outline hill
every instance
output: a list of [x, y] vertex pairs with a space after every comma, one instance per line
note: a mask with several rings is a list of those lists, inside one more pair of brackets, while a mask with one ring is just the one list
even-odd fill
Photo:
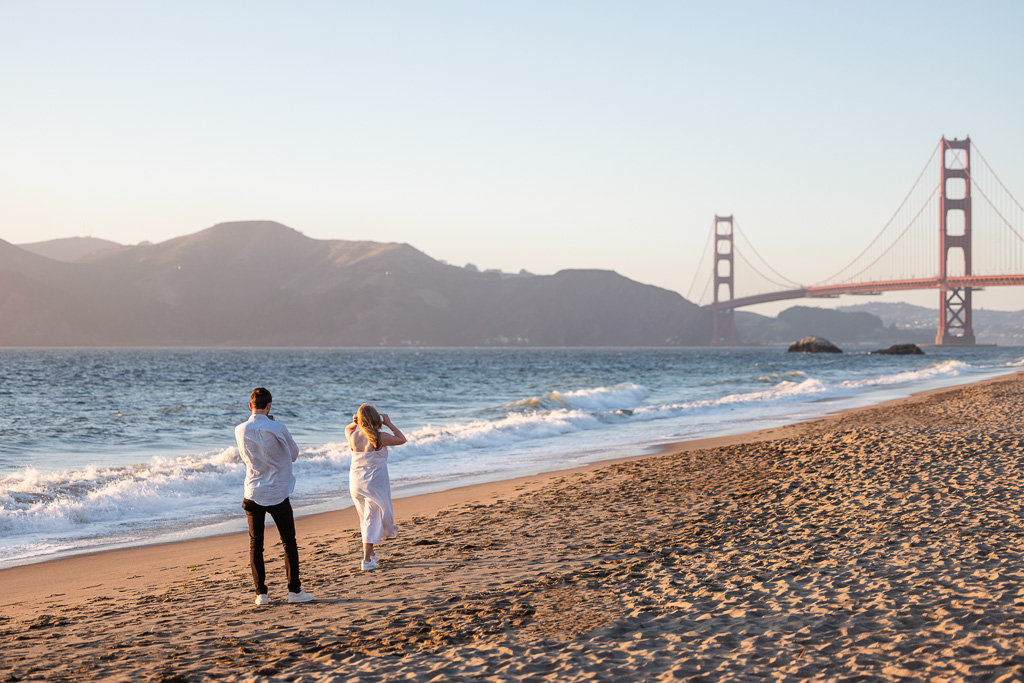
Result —
[[[516, 276], [456, 267], [435, 260], [408, 244], [313, 239], [274, 221], [223, 223], [199, 232], [159, 243], [124, 246], [104, 240], [75, 238], [17, 246], [0, 241], [0, 346], [692, 346], [710, 343], [710, 315], [674, 292], [636, 282], [609, 271], [567, 270], [543, 277], [523, 272]], [[829, 310], [796, 305], [771, 318], [743, 311], [736, 314], [739, 339], [743, 345], [787, 344], [808, 335], [824, 336], [839, 344], [882, 346], [901, 342], [929, 343], [934, 340], [937, 311], [917, 306], [877, 302]], [[980, 342], [1024, 346], [1024, 313], [975, 310], [974, 325]]]
[[0, 240], [0, 315], [8, 323], [0, 328], [0, 345], [107, 346], [450, 346], [517, 345], [540, 346], [695, 345], [708, 342], [708, 314], [673, 292], [635, 282], [610, 271], [568, 270], [549, 276], [510, 277], [446, 265], [406, 244], [311, 239], [284, 225], [267, 221], [223, 223], [197, 233], [159, 243], [107, 248], [80, 255], [70, 263], [45, 258]]
[[[905, 303], [881, 302], [873, 302], [848, 306], [841, 306], [836, 310], [852, 313], [869, 313], [878, 317], [887, 325], [899, 330], [907, 335], [921, 338], [924, 344], [934, 342], [939, 316], [937, 308], [928, 308]], [[976, 337], [980, 343], [992, 343], [1004, 346], [1024, 346], [1024, 310], [1012, 311], [1001, 311], [982, 308], [978, 305], [984, 294], [975, 294], [972, 322]]]
[[31, 252], [51, 259], [68, 262], [76, 260], [83, 256], [104, 250], [123, 246], [115, 242], [91, 237], [74, 237], [17, 245], [21, 248]]
[[904, 332], [893, 326], [886, 327], [878, 316], [862, 311], [843, 311], [805, 306], [794, 306], [780, 312], [776, 318], [770, 318], [747, 312], [738, 312], [736, 318], [737, 331], [745, 342], [751, 344], [785, 344], [809, 336], [822, 336], [837, 344], [850, 346], [863, 345], [880, 346], [911, 341]]
[[[840, 345], [881, 347], [900, 343], [933, 344], [938, 326], [938, 310], [901, 302], [872, 302], [828, 309], [804, 306], [795, 306], [782, 311], [775, 319], [744, 311], [737, 311], [736, 322], [738, 334], [745, 344], [756, 345], [787, 344], [791, 341], [808, 336], [822, 336]], [[1024, 311], [1010, 312], [988, 310], [975, 307], [973, 314], [973, 327], [979, 343], [1007, 346], [1024, 346]]]

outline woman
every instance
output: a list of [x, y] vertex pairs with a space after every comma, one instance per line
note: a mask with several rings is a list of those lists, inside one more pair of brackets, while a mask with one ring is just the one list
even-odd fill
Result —
[[[359, 518], [363, 544], [363, 558], [360, 569], [366, 571], [378, 569], [379, 563], [373, 548], [385, 538], [394, 538], [397, 534], [391, 497], [389, 476], [387, 467], [388, 447], [406, 444], [406, 438], [399, 429], [392, 424], [388, 415], [379, 413], [376, 407], [370, 404], [362, 404], [353, 418], [353, 423], [346, 426], [346, 436], [352, 452], [350, 471], [350, 492]], [[387, 426], [392, 433], [381, 432], [382, 426]]]

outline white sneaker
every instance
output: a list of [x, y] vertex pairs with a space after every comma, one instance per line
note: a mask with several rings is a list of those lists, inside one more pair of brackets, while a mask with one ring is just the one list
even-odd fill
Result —
[[289, 592], [288, 597], [288, 603], [305, 603], [314, 600], [314, 596], [312, 594], [306, 593], [304, 589], [300, 589], [298, 593]]
[[369, 571], [379, 569], [379, 565], [375, 558], [371, 558], [371, 560], [361, 562], [361, 571]]
[[258, 594], [255, 600], [255, 604], [262, 606], [269, 605], [270, 601], [267, 593], [262, 593]]

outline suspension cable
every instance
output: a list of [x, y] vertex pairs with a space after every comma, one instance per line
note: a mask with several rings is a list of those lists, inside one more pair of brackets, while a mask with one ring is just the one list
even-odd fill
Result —
[[873, 261], [856, 273], [848, 277], [844, 282], [849, 282], [863, 273], [874, 265], [891, 251], [899, 241], [913, 226], [942, 185], [937, 185], [915, 215], [900, 234], [896, 238], [888, 248], [884, 251]]
[[701, 258], [696, 267], [694, 277], [692, 281], [686, 298], [691, 301], [692, 292], [700, 272], [700, 263], [703, 261], [708, 249], [711, 239], [716, 227], [714, 222], [713, 222], [701, 254]]
[[[834, 275], [821, 281], [819, 284], [835, 280], [847, 270], [853, 267], [855, 263], [865, 255], [879, 240], [897, 217], [915, 190], [931, 164], [936, 152], [941, 146], [941, 140], [936, 145], [917, 179], [904, 199], [889, 220], [868, 246], [859, 254], [846, 266]], [[902, 238], [902, 233], [897, 239]]]
[[[973, 179], [969, 169], [965, 172], [973, 186], [982, 196], [993, 210], [1012, 232], [1024, 243], [1024, 235], [1017, 231], [1013, 226], [1003, 215], [984, 191]], [[987, 167], [991, 171], [991, 166]]]
[[[745, 241], [751, 250], [770, 271], [787, 283], [800, 288], [804, 286], [791, 280], [777, 271], [763, 258], [743, 231], [738, 222], [734, 219], [734, 224], [739, 234]], [[781, 286], [786, 286], [782, 284], [771, 280], [770, 278], [764, 278], [770, 281]]]
[[[763, 279], [775, 285], [784, 288], [788, 285], [776, 281], [766, 276], [755, 268], [751, 262], [743, 255], [742, 251], [734, 251], [734, 253], [740, 257], [753, 271]], [[796, 283], [789, 283], [799, 288], [803, 288], [803, 286]]]
[[[971, 145], [982, 161], [987, 169], [993, 176], [1015, 205], [1023, 212], [1024, 209], [1001, 180], [994, 170], [981, 153], [976, 144], [972, 141]], [[1010, 223], [995, 206], [978, 184], [974, 182], [969, 169], [966, 170], [967, 174], [973, 185], [982, 195], [993, 209], [1010, 229], [1019, 239], [1024, 240], [1024, 237]]]
[[702, 292], [699, 301], [706, 301], [706, 297], [708, 292], [708, 290], [711, 286], [714, 278], [712, 272], [712, 277], [709, 277], [705, 282], [704, 290]]

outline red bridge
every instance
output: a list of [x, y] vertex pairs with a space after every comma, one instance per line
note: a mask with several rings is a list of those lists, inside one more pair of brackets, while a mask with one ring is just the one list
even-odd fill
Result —
[[[736, 250], [736, 236], [746, 239], [732, 216], [715, 216], [713, 230], [712, 276], [706, 282], [713, 287], [713, 299], [707, 306], [713, 313], [713, 344], [737, 344], [734, 312], [736, 308], [769, 302], [809, 297], [833, 297], [846, 294], [874, 294], [886, 291], [936, 289], [940, 293], [937, 345], [975, 345], [972, 321], [972, 291], [990, 287], [1024, 285], [1024, 210], [987, 164], [970, 139], [960, 140], [942, 138], [900, 208], [866, 249], [837, 274], [815, 285], [801, 285], [784, 277], [764, 261], [748, 241], [749, 250], [776, 279], [764, 275], [746, 255], [745, 250]], [[751, 272], [769, 284], [767, 291], [736, 297], [736, 256], [750, 267]], [[936, 153], [940, 153], [939, 173], [930, 175]], [[973, 198], [975, 194], [982, 199], [976, 218]], [[972, 153], [982, 162], [976, 169], [971, 166]]]

